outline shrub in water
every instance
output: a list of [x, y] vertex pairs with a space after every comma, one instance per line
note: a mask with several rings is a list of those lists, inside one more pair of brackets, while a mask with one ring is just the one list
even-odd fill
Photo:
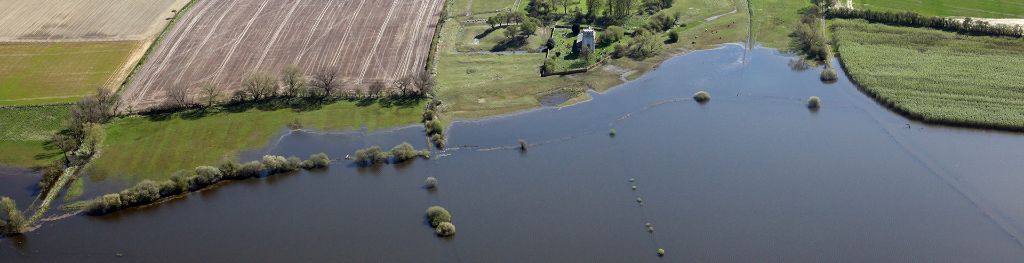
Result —
[[660, 247], [657, 251], [657, 253], [659, 257], [663, 257], [665, 254], [665, 250], [661, 248]]
[[97, 198], [90, 202], [86, 209], [91, 214], [100, 215], [112, 212], [117, 210], [121, 208], [122, 204], [121, 199], [119, 194], [113, 193], [115, 194], [108, 194]]
[[330, 165], [331, 161], [327, 154], [323, 153], [318, 153], [310, 156], [309, 160], [303, 163], [303, 168], [308, 169], [313, 169], [324, 168]]
[[443, 222], [439, 224], [438, 225], [435, 230], [436, 230], [437, 235], [444, 237], [447, 237], [455, 235], [456, 231], [455, 227], [452, 223], [448, 222]]
[[300, 158], [292, 156], [286, 159], [287, 161], [286, 169], [289, 171], [293, 171], [297, 170], [302, 167], [302, 162], [303, 162]]
[[366, 165], [377, 163], [382, 163], [387, 161], [391, 158], [391, 153], [384, 151], [378, 146], [373, 146], [363, 149], [357, 150], [354, 156], [354, 161]]
[[704, 91], [699, 91], [693, 96], [694, 100], [700, 103], [704, 103], [708, 102], [711, 98], [710, 94], [708, 92]]
[[262, 159], [263, 165], [268, 169], [271, 174], [283, 172], [288, 171], [288, 163], [287, 159], [281, 156], [265, 155]]
[[435, 119], [426, 123], [426, 127], [428, 135], [438, 134], [442, 134], [444, 129], [440, 121], [436, 119]]
[[151, 203], [160, 198], [160, 188], [157, 183], [149, 180], [145, 180], [130, 188], [124, 190], [119, 193], [119, 197], [121, 205], [119, 206], [137, 206]]
[[609, 134], [609, 136], [613, 137], [617, 135], [617, 133], [616, 129], [610, 129]]
[[161, 196], [169, 196], [176, 195], [182, 193], [182, 189], [173, 181], [169, 180], [165, 180], [158, 183], [159, 188], [159, 192]]
[[6, 219], [0, 221], [0, 233], [11, 234], [22, 233], [27, 222], [24, 216], [17, 208], [16, 203], [12, 198], [6, 197], [2, 197], [0, 200], [0, 206], [3, 209]]
[[395, 158], [396, 162], [401, 162], [415, 158], [421, 156], [429, 157], [429, 151], [417, 151], [410, 143], [404, 142], [398, 145], [391, 149], [391, 155]]
[[191, 187], [191, 183], [190, 179], [192, 175], [189, 171], [178, 171], [173, 174], [169, 179], [170, 181], [174, 183], [176, 187], [178, 187], [179, 191], [183, 192], [189, 190]]
[[440, 224], [444, 222], [451, 222], [451, 214], [444, 208], [440, 206], [432, 206], [427, 209], [426, 213], [428, 218], [430, 219], [430, 223], [432, 227], [436, 227]]
[[235, 179], [242, 179], [259, 176], [264, 168], [264, 165], [261, 163], [256, 161], [252, 161], [241, 165]]
[[820, 106], [820, 98], [816, 96], [811, 96], [808, 100], [808, 104], [807, 106], [812, 109], [818, 109]]
[[223, 178], [223, 173], [219, 168], [210, 166], [200, 166], [194, 169], [196, 175], [194, 184], [204, 187], [210, 185], [219, 181]]
[[222, 174], [222, 178], [231, 179], [237, 177], [237, 174], [241, 168], [241, 164], [233, 160], [228, 160], [230, 161], [225, 161], [220, 164], [218, 168]]
[[528, 143], [524, 140], [522, 139], [520, 139], [518, 140], [519, 148], [521, 151], [526, 151], [528, 147]]
[[431, 136], [431, 140], [435, 145], [436, 147], [441, 148], [445, 148], [446, 142], [446, 141], [445, 137], [441, 134], [434, 134], [432, 135]]
[[433, 189], [437, 187], [437, 179], [434, 177], [428, 177], [425, 182], [426, 187], [430, 189]]
[[833, 82], [837, 80], [837, 75], [836, 71], [832, 68], [831, 67], [827, 67], [821, 74], [820, 79], [825, 82]]

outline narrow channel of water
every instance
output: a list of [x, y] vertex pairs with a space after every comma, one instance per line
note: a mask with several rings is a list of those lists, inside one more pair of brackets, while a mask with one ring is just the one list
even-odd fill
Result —
[[[340, 160], [327, 171], [299, 173], [233, 183], [158, 206], [121, 212], [105, 217], [79, 216], [49, 224], [19, 240], [0, 240], [0, 256], [5, 262], [110, 261], [119, 253], [131, 262], [198, 261], [567, 262], [820, 262], [824, 261], [1019, 262], [1024, 258], [1020, 230], [1024, 223], [1024, 150], [1024, 136], [1017, 134], [931, 126], [909, 121], [883, 108], [857, 90], [844, 76], [835, 84], [821, 84], [816, 70], [796, 71], [787, 66], [791, 58], [760, 47], [746, 55], [743, 46], [729, 44], [720, 49], [696, 52], [666, 61], [659, 69], [605, 94], [595, 94], [593, 101], [562, 109], [549, 108], [488, 120], [456, 122], [450, 130], [452, 150], [436, 153], [433, 160], [363, 169]], [[266, 153], [303, 156], [324, 151], [337, 158], [369, 145], [391, 146], [406, 141], [426, 148], [422, 128], [414, 127], [374, 133], [289, 133], [272, 147], [244, 155], [251, 159]], [[437, 238], [424, 220], [424, 209], [439, 203], [452, 212], [459, 233], [452, 239]], [[713, 98], [709, 104], [697, 104], [689, 97], [698, 90], [709, 90]], [[822, 109], [810, 112], [804, 104], [811, 95], [822, 97]], [[430, 192], [421, 187], [427, 175], [439, 178], [439, 189]], [[517, 139], [526, 139], [531, 145], [525, 154], [515, 149]], [[667, 257], [659, 259], [654, 251], [664, 247]], [[656, 229], [652, 234], [644, 227], [649, 221]]]

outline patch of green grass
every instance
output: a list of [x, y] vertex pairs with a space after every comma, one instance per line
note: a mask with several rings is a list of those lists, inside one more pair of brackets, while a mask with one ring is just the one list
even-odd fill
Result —
[[[453, 6], [449, 9], [449, 14], [461, 16], [468, 12], [476, 14], [481, 13], [493, 13], [499, 10], [504, 10], [510, 8], [515, 4], [516, 0], [459, 0], [454, 2]], [[525, 7], [529, 0], [522, 0], [521, 6]]]
[[45, 146], [46, 141], [54, 134], [64, 127], [68, 114], [69, 106], [37, 106], [0, 109], [0, 150], [0, 164], [28, 167], [45, 165], [50, 161], [60, 156], [59, 150]]
[[[540, 48], [544, 45], [548, 35], [548, 28], [538, 28], [535, 34], [523, 41], [516, 43], [511, 42], [505, 35], [506, 27], [500, 27], [492, 30], [487, 24], [472, 24], [464, 27], [464, 31], [461, 35], [456, 45], [456, 49], [460, 52], [484, 52], [507, 51], [516, 51], [539, 52]], [[479, 37], [479, 42], [475, 43], [474, 39]]]
[[861, 20], [838, 20], [833, 23], [834, 32], [840, 56], [851, 78], [881, 101], [914, 118], [929, 122], [976, 127], [1024, 130], [1024, 88], [1019, 84], [1024, 83], [1024, 68], [1020, 67], [1020, 61], [1024, 61], [1024, 46], [1016, 39], [966, 36], [931, 29], [907, 28], [865, 23]]
[[98, 88], [112, 87], [120, 82], [115, 79], [118, 71], [127, 61], [130, 55], [139, 45], [135, 40], [115, 42], [36, 43], [10, 43], [0, 44], [0, 106], [21, 105], [34, 105], [73, 102], [92, 93]]
[[1024, 3], [1018, 0], [919, 0], [915, 1], [901, 0], [854, 0], [854, 7], [857, 9], [865, 9], [899, 11], [913, 11], [924, 15], [933, 16], [961, 16], [991, 18], [1024, 18]]
[[114, 176], [135, 181], [146, 179], [165, 179], [175, 171], [183, 169], [192, 169], [198, 166], [215, 164], [223, 160], [236, 159], [239, 152], [264, 146], [272, 140], [272, 136], [282, 131], [288, 124], [297, 120], [303, 127], [322, 130], [340, 130], [364, 127], [373, 130], [418, 123], [424, 107], [423, 102], [410, 105], [385, 107], [377, 103], [361, 106], [355, 101], [339, 101], [314, 110], [298, 112], [291, 109], [268, 110], [252, 109], [237, 113], [217, 112], [198, 118], [191, 118], [180, 113], [158, 120], [145, 117], [129, 117], [117, 119], [106, 125], [107, 135], [102, 151], [94, 160], [90, 168], [93, 176]]
[[811, 5], [810, 0], [751, 0], [751, 4], [753, 11], [754, 40], [759, 43], [772, 48], [786, 49], [790, 48], [791, 40], [789, 35], [800, 21], [800, 15], [797, 10]]

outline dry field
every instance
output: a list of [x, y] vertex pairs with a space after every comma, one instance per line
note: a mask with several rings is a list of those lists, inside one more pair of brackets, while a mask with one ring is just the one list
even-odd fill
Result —
[[183, 7], [189, 0], [0, 0], [0, 38], [0, 42], [53, 41], [122, 40], [139, 40], [149, 38], [160, 31], [168, 18], [174, 16], [171, 11]]
[[388, 83], [424, 68], [434, 30], [443, 6], [443, 0], [211, 0], [198, 2], [175, 26], [123, 93], [124, 103], [131, 110], [140, 110], [163, 104], [170, 89], [184, 88], [197, 96], [203, 85], [214, 84], [226, 94], [240, 88], [240, 82], [244, 76], [253, 72], [264, 72], [276, 74], [286, 65], [299, 65], [307, 74], [327, 69], [339, 72], [343, 90], [352, 91], [379, 80]]

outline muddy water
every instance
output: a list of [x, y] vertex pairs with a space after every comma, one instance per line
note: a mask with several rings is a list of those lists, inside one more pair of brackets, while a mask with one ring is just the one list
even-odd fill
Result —
[[[1024, 223], [1023, 135], [929, 126], [909, 121], [884, 109], [856, 90], [845, 78], [834, 84], [821, 84], [816, 70], [795, 71], [786, 66], [790, 59], [767, 49], [746, 50], [732, 44], [717, 50], [691, 53], [665, 62], [661, 68], [606, 94], [594, 94], [594, 101], [562, 109], [548, 108], [501, 118], [455, 123], [451, 130], [450, 151], [434, 153], [434, 160], [362, 169], [341, 160], [324, 172], [305, 172], [233, 183], [154, 207], [132, 210], [101, 218], [80, 216], [49, 224], [19, 240], [0, 240], [0, 255], [5, 262], [104, 261], [119, 259], [135, 262], [189, 261], [494, 262], [832, 262], [912, 261], [917, 262], [1019, 262], [1024, 259], [1021, 230]], [[425, 148], [421, 127], [374, 133], [287, 133], [267, 149], [245, 155], [250, 159], [267, 153], [304, 156], [323, 151], [336, 158], [368, 145], [393, 145], [407, 140]], [[422, 218], [425, 208], [438, 203], [452, 211], [459, 234], [451, 240], [436, 238]], [[697, 90], [708, 90], [714, 98], [703, 106], [688, 99]], [[813, 113], [804, 106], [807, 96], [821, 96], [823, 108]], [[427, 175], [439, 178], [439, 190], [429, 192], [421, 187]], [[531, 144], [525, 154], [512, 148], [521, 137]], [[668, 256], [659, 260], [655, 249], [664, 247]], [[655, 231], [649, 234], [643, 224], [652, 223]], [[635, 178], [637, 190], [631, 190], [630, 178]]]

